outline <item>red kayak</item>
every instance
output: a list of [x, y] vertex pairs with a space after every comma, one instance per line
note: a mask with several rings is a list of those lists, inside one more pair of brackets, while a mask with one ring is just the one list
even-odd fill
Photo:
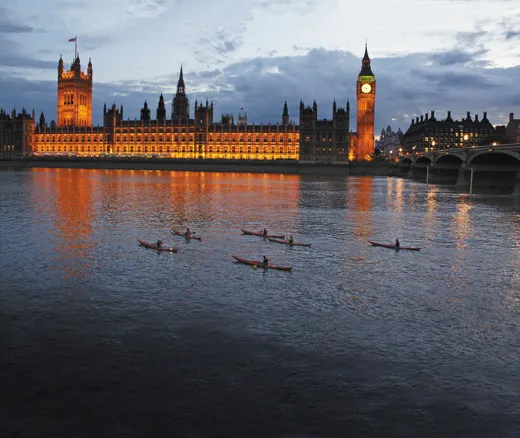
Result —
[[388, 244], [380, 243], [372, 241], [368, 241], [374, 246], [382, 247], [386, 248], [400, 250], [405, 250], [418, 251], [422, 248], [414, 247], [402, 247], [404, 246], [397, 247], [393, 244]]
[[291, 243], [287, 241], [273, 238], [268, 238], [269, 241], [292, 246], [298, 246], [311, 247], [311, 244], [296, 243], [296, 242]]
[[197, 236], [195, 236], [192, 234], [189, 236], [186, 235], [186, 234], [176, 230], [172, 230], [174, 234], [184, 237], [187, 239], [193, 239], [201, 241], [201, 237]]
[[264, 234], [260, 232], [250, 231], [242, 229], [240, 230], [246, 235], [251, 235], [268, 238], [273, 238], [282, 239], [286, 236], [284, 235], [268, 235], [270, 234], [264, 235]]
[[265, 265], [260, 261], [248, 260], [233, 255], [232, 257], [239, 263], [258, 267], [259, 268], [268, 269], [272, 269], [286, 271], [292, 271], [292, 267], [287, 266]]
[[164, 246], [159, 247], [155, 244], [150, 243], [142, 241], [138, 239], [137, 239], [141, 246], [145, 246], [147, 248], [154, 249], [158, 251], [165, 251], [170, 252], [177, 253], [178, 249], [179, 248], [171, 247], [162, 247]]

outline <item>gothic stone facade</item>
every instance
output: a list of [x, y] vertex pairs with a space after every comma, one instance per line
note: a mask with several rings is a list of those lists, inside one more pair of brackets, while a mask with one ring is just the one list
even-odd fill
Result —
[[348, 101], [345, 107], [338, 107], [333, 103], [333, 120], [319, 120], [315, 101], [311, 109], [300, 102], [300, 126], [295, 125], [290, 119], [286, 102], [283, 108], [281, 121], [275, 124], [247, 124], [247, 114], [240, 113], [237, 124], [231, 115], [223, 115], [220, 121], [214, 121], [213, 103], [195, 103], [192, 119], [184, 81], [182, 67], [171, 109], [171, 117], [167, 117], [164, 96], [160, 96], [153, 120], [146, 101], [141, 109], [140, 120], [124, 120], [123, 106], [104, 107], [103, 126], [92, 127], [92, 88], [93, 68], [90, 60], [86, 73], [82, 73], [79, 55], [74, 59], [69, 71], [65, 71], [61, 56], [58, 65], [58, 120], [49, 125], [42, 113], [31, 137], [23, 149], [25, 154], [49, 156], [66, 155], [89, 157], [107, 156], [194, 159], [299, 160], [313, 162], [345, 162], [349, 160], [364, 159], [373, 149], [375, 82], [370, 66], [367, 47], [358, 79], [358, 133], [350, 133], [350, 110]]

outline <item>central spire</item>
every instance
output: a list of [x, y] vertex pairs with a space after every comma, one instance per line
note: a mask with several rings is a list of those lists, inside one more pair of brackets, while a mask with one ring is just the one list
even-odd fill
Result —
[[180, 93], [184, 93], [185, 87], [183, 76], [183, 72], [182, 63], [181, 66], [179, 78], [177, 88], [177, 92]]

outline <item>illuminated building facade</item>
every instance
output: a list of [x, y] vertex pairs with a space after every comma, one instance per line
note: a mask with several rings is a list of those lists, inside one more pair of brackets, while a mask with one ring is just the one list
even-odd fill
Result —
[[58, 65], [57, 115], [57, 127], [70, 126], [85, 127], [92, 126], [92, 88], [93, 72], [91, 60], [89, 61], [86, 73], [82, 72], [79, 55], [76, 56], [69, 71], [64, 71], [64, 64], [61, 55]]
[[430, 115], [426, 114], [414, 119], [403, 137], [403, 149], [402, 153], [425, 152], [460, 147], [469, 147], [478, 144], [480, 140], [497, 132], [487, 118], [487, 113], [484, 112], [481, 121], [476, 113], [473, 120], [468, 110], [466, 118], [459, 120], [453, 120], [451, 116], [451, 111], [448, 111], [446, 119], [442, 120], [437, 120], [435, 116], [435, 112], [431, 111]]
[[357, 103], [357, 133], [352, 143], [349, 160], [366, 160], [375, 150], [374, 135], [375, 103], [376, 87], [375, 77], [371, 68], [371, 62], [368, 53], [367, 47], [365, 44], [365, 51], [362, 63], [362, 67], [358, 76], [356, 89]]
[[47, 125], [43, 113], [36, 127], [31, 152], [37, 155], [71, 155], [89, 157], [109, 156], [190, 159], [200, 159], [299, 160], [299, 129], [289, 118], [287, 103], [284, 107], [281, 123], [273, 124], [247, 125], [247, 114], [239, 115], [239, 123], [235, 124], [232, 116], [224, 115], [218, 123], [214, 121], [213, 103], [195, 103], [194, 118], [190, 118], [189, 102], [184, 83], [182, 67], [172, 105], [171, 118], [168, 118], [163, 95], [159, 97], [155, 119], [151, 119], [151, 111], [146, 101], [141, 111], [140, 120], [124, 120], [124, 110], [122, 104], [119, 108], [114, 104], [108, 108], [105, 103], [103, 114], [103, 127], [92, 127], [91, 123], [85, 124], [85, 116], [91, 118], [91, 93], [92, 65], [89, 61], [87, 74], [82, 74], [78, 56], [67, 74], [73, 74], [74, 81], [63, 82], [63, 62], [60, 57], [58, 68], [58, 124]]
[[[347, 100], [345, 107], [337, 107], [335, 100], [332, 106], [332, 120], [318, 120], [318, 111], [316, 101], [310, 108], [300, 102], [300, 127], [291, 121], [286, 101], [283, 107], [281, 121], [274, 124], [247, 124], [247, 114], [240, 112], [236, 124], [233, 115], [223, 114], [220, 120], [215, 121], [213, 102], [195, 102], [192, 119], [181, 66], [176, 92], [173, 98], [170, 117], [168, 117], [164, 97], [160, 95], [153, 120], [151, 109], [145, 101], [138, 120], [124, 120], [124, 106], [104, 106], [103, 117], [103, 126], [92, 126], [92, 88], [93, 68], [90, 59], [85, 73], [81, 71], [80, 57], [76, 56], [69, 70], [65, 71], [61, 56], [58, 65], [57, 122], [47, 123], [43, 112], [25, 149], [24, 154], [55, 156], [104, 157], [195, 159], [282, 160], [296, 160], [315, 163], [345, 163], [349, 160], [364, 160], [373, 150], [375, 83], [366, 47], [358, 82], [358, 133], [350, 133], [350, 106]], [[367, 83], [371, 88], [367, 92]]]

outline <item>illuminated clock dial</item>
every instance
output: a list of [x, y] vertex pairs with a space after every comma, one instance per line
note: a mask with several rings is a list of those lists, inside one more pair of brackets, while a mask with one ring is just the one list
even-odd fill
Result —
[[365, 94], [370, 92], [371, 90], [371, 85], [367, 83], [366, 83], [362, 85], [361, 90]]

